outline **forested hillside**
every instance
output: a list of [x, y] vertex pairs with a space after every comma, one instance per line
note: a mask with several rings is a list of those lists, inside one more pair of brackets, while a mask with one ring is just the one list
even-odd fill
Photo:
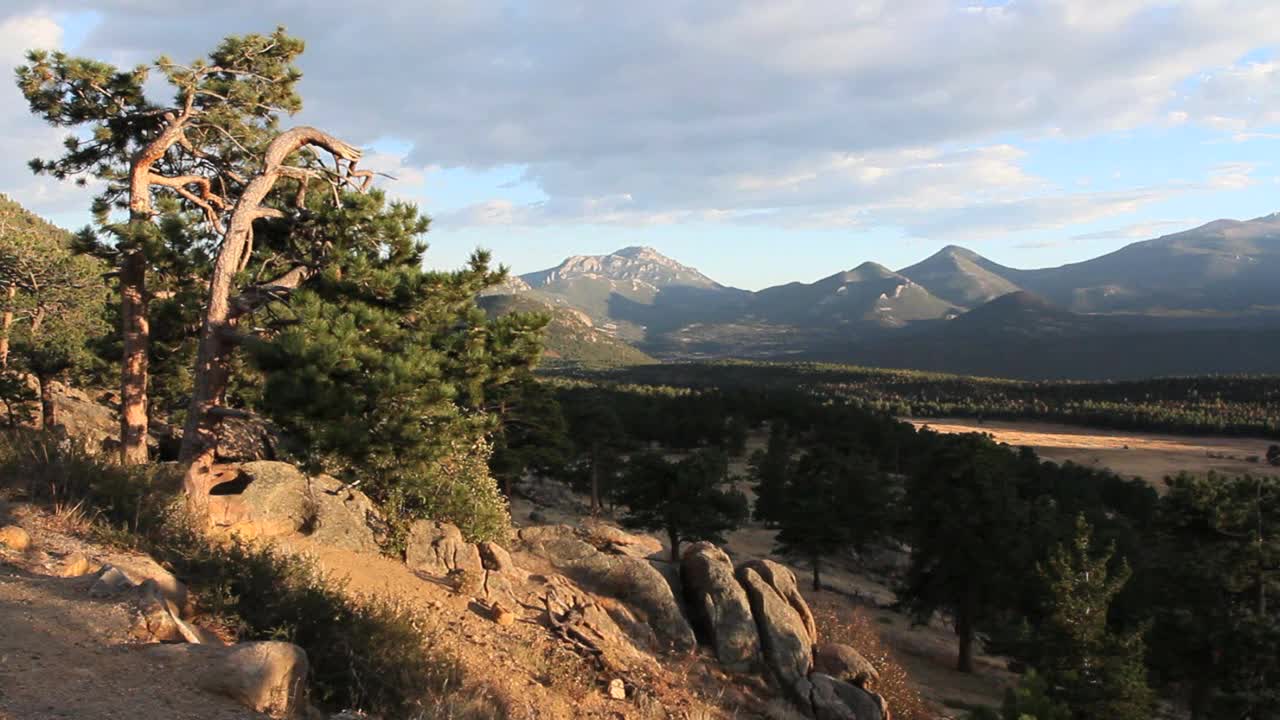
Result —
[[668, 364], [620, 371], [607, 376], [630, 382], [694, 388], [758, 388], [797, 389], [823, 396], [844, 398], [869, 408], [905, 417], [960, 417], [1052, 420], [1094, 427], [1186, 433], [1220, 433], [1280, 438], [1280, 376], [1173, 377], [1121, 382], [1035, 382], [829, 364], [724, 363]]

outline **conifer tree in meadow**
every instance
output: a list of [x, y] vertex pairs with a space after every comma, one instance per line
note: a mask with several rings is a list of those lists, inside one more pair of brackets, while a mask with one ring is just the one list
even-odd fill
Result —
[[821, 569], [826, 558], [848, 550], [860, 551], [887, 535], [890, 514], [887, 480], [869, 461], [847, 450], [829, 446], [814, 447], [796, 463], [772, 514], [780, 528], [776, 541], [781, 551], [808, 560], [812, 569], [812, 588], [821, 591]]
[[629, 509], [623, 518], [623, 524], [629, 527], [662, 532], [668, 536], [671, 561], [679, 561], [681, 544], [688, 541], [701, 540], [723, 543], [725, 534], [739, 527], [749, 514], [748, 501], [743, 494], [730, 486], [727, 460], [723, 453], [715, 450], [699, 450], [678, 461], [672, 461], [655, 452], [640, 453], [631, 458], [624, 473], [617, 499]]

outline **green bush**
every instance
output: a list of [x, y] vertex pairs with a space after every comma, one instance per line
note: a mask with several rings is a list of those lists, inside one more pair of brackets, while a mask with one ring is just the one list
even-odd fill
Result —
[[109, 461], [84, 449], [81, 445], [54, 434], [26, 429], [12, 429], [0, 433], [0, 484], [23, 493], [31, 501], [62, 508], [80, 507], [89, 518], [98, 522], [97, 529], [120, 533], [121, 537], [146, 535], [154, 529], [164, 514], [164, 505], [174, 494], [181, 481], [174, 467], [165, 465], [123, 466]]

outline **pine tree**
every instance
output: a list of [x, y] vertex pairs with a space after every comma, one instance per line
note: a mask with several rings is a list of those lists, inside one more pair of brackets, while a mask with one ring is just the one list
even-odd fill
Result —
[[570, 424], [574, 429], [572, 440], [579, 456], [584, 456], [587, 464], [588, 484], [592, 513], [599, 513], [603, 508], [603, 496], [610, 489], [606, 487], [609, 469], [618, 465], [618, 449], [627, 443], [626, 430], [614, 406], [594, 393], [583, 402], [575, 403], [567, 410]]
[[429, 272], [422, 269], [427, 223], [412, 205], [386, 202], [381, 192], [344, 195], [342, 207], [316, 211], [315, 217], [330, 241], [330, 259], [314, 277], [283, 300], [264, 306], [264, 324], [275, 328], [264, 337], [249, 338], [246, 344], [265, 379], [261, 400], [266, 413], [302, 440], [311, 466], [359, 484], [400, 523], [420, 516], [452, 521], [473, 539], [499, 538], [508, 526], [506, 505], [487, 467], [491, 450], [486, 436], [497, 429], [498, 419], [485, 404], [494, 387], [523, 374], [540, 355], [543, 318], [515, 315], [490, 321], [474, 302], [479, 291], [501, 280], [502, 272], [489, 269], [487, 255], [476, 254], [467, 268], [456, 272]]
[[[185, 66], [163, 57], [150, 64], [124, 71], [101, 61], [33, 50], [17, 73], [17, 82], [33, 113], [53, 125], [73, 129], [60, 158], [31, 160], [32, 170], [84, 184], [90, 179], [100, 180], [103, 188], [92, 204], [97, 224], [110, 240], [104, 242], [89, 231], [81, 234], [81, 248], [115, 265], [119, 283], [121, 338], [121, 462], [136, 464], [147, 461], [150, 305], [156, 289], [148, 284], [150, 275], [162, 276], [175, 288], [199, 280], [186, 274], [200, 263], [201, 244], [212, 245], [223, 230], [223, 216], [236, 202], [275, 129], [279, 115], [295, 112], [301, 105], [294, 88], [300, 75], [293, 64], [303, 45], [280, 29], [273, 34], [227, 38], [207, 57]], [[173, 101], [155, 101], [145, 95], [151, 74], [161, 75], [173, 93]], [[119, 222], [116, 211], [127, 211], [127, 221]]]
[[1049, 686], [1049, 694], [1071, 710], [1075, 717], [1084, 720], [1103, 717], [1118, 720], [1147, 720], [1151, 715], [1154, 697], [1146, 681], [1145, 650], [1141, 631], [1113, 632], [1108, 626], [1108, 614], [1113, 600], [1129, 580], [1131, 573], [1126, 562], [1113, 566], [1114, 548], [1099, 554], [1093, 551], [1092, 529], [1083, 517], [1078, 517], [1073, 539], [1053, 551], [1038, 573], [1046, 592], [1047, 606], [1043, 623], [1037, 630], [1034, 645], [1037, 656], [1031, 661], [1044, 675]]
[[824, 558], [846, 550], [863, 550], [873, 541], [883, 538], [887, 527], [889, 499], [885, 479], [870, 462], [850, 452], [824, 446], [811, 450], [799, 460], [787, 483], [774, 513], [780, 528], [776, 540], [782, 552], [796, 554], [809, 560], [812, 568], [813, 590], [821, 591], [821, 566]]
[[1071, 711], [1049, 695], [1052, 690], [1044, 677], [1032, 669], [1023, 678], [1018, 687], [1007, 689], [1000, 717], [1004, 720], [1072, 720]]
[[[68, 235], [41, 222], [26, 222], [22, 212], [8, 211], [0, 213], [0, 286], [7, 289], [0, 301], [3, 305], [3, 350], [0, 357], [7, 373], [10, 353], [14, 356], [16, 367], [35, 377], [43, 427], [51, 428], [58, 424], [49, 383], [71, 370], [87, 368], [94, 360], [88, 349], [91, 340], [104, 329], [102, 325], [105, 287], [101, 279], [104, 267], [93, 259], [72, 254]], [[25, 381], [14, 376], [4, 383], [10, 407], [26, 399]]]
[[514, 381], [497, 387], [490, 395], [487, 407], [499, 417], [500, 425], [494, 436], [494, 451], [490, 468], [503, 485], [505, 494], [510, 498], [513, 483], [530, 471], [545, 476], [561, 474], [568, 460], [570, 445], [566, 420], [553, 391], [530, 373], [524, 373]]
[[1026, 505], [1019, 493], [1013, 455], [984, 435], [945, 436], [909, 480], [907, 493], [912, 559], [900, 596], [919, 621], [926, 622], [940, 609], [951, 614], [959, 643], [957, 666], [961, 672], [973, 672], [973, 646], [981, 625], [993, 623], [1008, 612], [1018, 593], [1019, 574], [1031, 571], [1025, 528]]
[[775, 422], [771, 427], [766, 449], [754, 453], [749, 464], [751, 477], [754, 481], [756, 500], [754, 507], [754, 518], [775, 527], [780, 521], [780, 516], [786, 496], [786, 488], [791, 478], [794, 450], [785, 425]]
[[1192, 717], [1274, 717], [1280, 713], [1280, 609], [1274, 599], [1280, 591], [1280, 503], [1280, 481], [1274, 478], [1224, 477], [1212, 473], [1207, 477], [1181, 476], [1168, 480], [1168, 492], [1161, 498], [1158, 525], [1151, 552], [1149, 601], [1155, 617], [1150, 639], [1152, 669], [1173, 686], [1186, 688]]
[[737, 528], [748, 516], [748, 501], [742, 493], [729, 486], [727, 459], [721, 452], [701, 449], [674, 463], [657, 453], [647, 452], [633, 456], [624, 472], [618, 500], [628, 508], [622, 522], [629, 527], [665, 532], [668, 537], [672, 562], [679, 561], [681, 544], [686, 541], [701, 540], [723, 543], [725, 534]]

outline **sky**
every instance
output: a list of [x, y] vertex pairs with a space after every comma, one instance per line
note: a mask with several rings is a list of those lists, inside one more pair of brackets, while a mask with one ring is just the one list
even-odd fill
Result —
[[[14, 68], [26, 47], [60, 49], [129, 67], [164, 55], [195, 60], [226, 35], [269, 31], [282, 24], [305, 41], [302, 113], [284, 122], [320, 126], [367, 150], [365, 165], [393, 175], [378, 184], [433, 217], [428, 264], [456, 268], [479, 246], [518, 273], [551, 267], [566, 257], [646, 244], [723, 282], [748, 289], [825, 276], [870, 260], [900, 269], [954, 243], [1013, 267], [1047, 267], [1094, 257], [1124, 245], [1222, 218], [1246, 219], [1280, 211], [1280, 3], [1269, 0], [651, 0], [641, 3], [598, 0], [445, 0], [189, 2], [185, 0], [23, 0], [0, 3], [0, 64]], [[88, 222], [89, 191], [28, 172], [27, 159], [56, 154], [63, 133], [32, 118], [14, 85], [0, 84], [0, 191], [69, 229]]]

